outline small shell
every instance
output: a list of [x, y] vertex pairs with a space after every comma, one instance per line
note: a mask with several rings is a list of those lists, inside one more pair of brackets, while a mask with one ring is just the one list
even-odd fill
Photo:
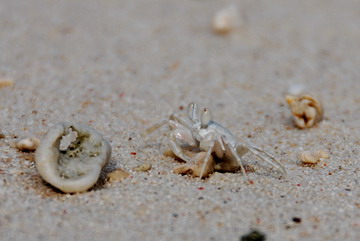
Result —
[[316, 164], [319, 160], [317, 153], [311, 152], [309, 151], [305, 151], [301, 153], [301, 157], [300, 157], [302, 162], [306, 164]]
[[[200, 177], [203, 165], [203, 162], [206, 155], [206, 152], [201, 152], [197, 153], [192, 157], [195, 161], [195, 165], [187, 165], [187, 164], [179, 166], [173, 169], [173, 172], [177, 174], [187, 175], [188, 174], [192, 175], [194, 177]], [[214, 173], [215, 162], [212, 156], [210, 156], [210, 161], [209, 159], [208, 164], [205, 168], [202, 178], [208, 177], [210, 174]]]
[[137, 166], [133, 168], [133, 171], [141, 172], [145, 172], [149, 171], [152, 167], [153, 166], [149, 163], [144, 163], [144, 164]]
[[322, 120], [323, 116], [323, 108], [321, 102], [316, 98], [312, 96], [308, 95], [303, 95], [297, 96], [287, 95], [286, 100], [292, 112], [296, 126], [302, 129], [311, 127], [315, 125]]
[[[35, 153], [35, 157], [36, 167], [43, 179], [50, 184], [66, 193], [81, 192], [86, 191], [94, 185], [98, 179], [102, 168], [108, 161], [111, 155], [111, 148], [108, 142], [97, 132], [91, 128], [77, 123], [73, 124], [71, 123], [63, 122], [57, 124], [49, 129]], [[76, 133], [76, 137], [64, 149], [59, 147], [63, 138], [74, 132]]]
[[320, 151], [316, 151], [310, 152], [312, 151], [306, 151], [302, 152], [300, 157], [301, 161], [305, 164], [316, 164], [323, 159], [325, 159], [329, 158], [329, 153], [325, 150], [318, 150]]
[[40, 144], [40, 140], [36, 138], [25, 138], [16, 142], [15, 145], [16, 148], [21, 151], [26, 151], [30, 152], [31, 151], [35, 151], [39, 145]]
[[240, 16], [239, 11], [237, 7], [233, 5], [232, 5], [218, 11], [215, 15], [213, 19], [212, 25], [214, 32], [218, 33], [219, 34], [225, 34], [229, 33], [235, 29], [236, 27], [240, 25]]
[[130, 174], [122, 169], [120, 168], [117, 169], [107, 174], [107, 180], [110, 182], [118, 182], [123, 180], [127, 178]]
[[12, 86], [13, 84], [13, 80], [9, 79], [2, 79], [0, 76], [0, 89], [6, 87]]

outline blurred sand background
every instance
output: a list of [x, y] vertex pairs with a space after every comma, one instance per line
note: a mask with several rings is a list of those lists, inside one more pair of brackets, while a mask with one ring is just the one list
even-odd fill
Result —
[[[360, 144], [360, 2], [355, 0], [336, 1], [332, 0], [302, 1], [274, 0], [270, 1], [160, 0], [115, 1], [46, 0], [4, 1], [0, 2], [0, 79], [12, 81], [14, 85], [0, 88], [0, 133], [4, 135], [0, 140], [0, 240], [236, 240], [253, 229], [263, 232], [268, 240], [359, 240], [360, 232], [359, 148]], [[271, 168], [252, 155], [245, 156], [245, 162], [257, 170], [250, 175], [255, 184], [247, 185], [241, 173], [216, 173], [204, 180], [173, 174], [172, 169], [180, 164], [173, 159], [162, 154], [168, 147], [166, 130], [161, 130], [144, 139], [139, 135], [145, 128], [166, 118], [171, 112], [185, 113], [181, 109], [192, 101], [212, 109], [214, 118], [232, 131], [235, 135], [274, 153], [286, 167], [289, 176], [282, 178]], [[31, 153], [23, 153], [10, 146], [17, 140], [26, 137], [42, 137], [50, 127], [60, 121], [80, 122], [96, 129], [110, 141], [113, 150], [111, 161], [105, 168], [104, 173], [120, 167], [130, 173], [130, 177], [120, 182], [110, 184], [101, 182], [88, 192], [70, 195], [59, 192], [42, 181], [35, 168]], [[325, 108], [325, 119], [319, 126], [308, 130], [300, 130], [294, 127], [284, 97], [288, 89], [298, 83], [321, 99]], [[236, 4], [240, 10], [241, 26], [226, 36], [215, 34], [210, 27], [214, 13], [231, 4]], [[313, 168], [300, 165], [299, 155], [303, 150], [327, 149], [331, 157]], [[136, 172], [131, 169], [145, 162], [151, 163], [152, 169], [148, 172]]]

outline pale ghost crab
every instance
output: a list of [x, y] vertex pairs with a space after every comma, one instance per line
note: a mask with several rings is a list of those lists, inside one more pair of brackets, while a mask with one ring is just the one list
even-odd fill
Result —
[[239, 143], [232, 133], [220, 124], [212, 120], [211, 111], [205, 107], [199, 115], [196, 103], [189, 103], [187, 110], [187, 118], [176, 113], [171, 114], [168, 120], [165, 120], [147, 129], [145, 133], [149, 134], [167, 123], [170, 129], [169, 136], [171, 150], [175, 156], [188, 163], [196, 163], [190, 169], [198, 168], [198, 170], [191, 170], [199, 174], [195, 175], [204, 178], [214, 171], [231, 172], [241, 169], [244, 176], [248, 181], [245, 169], [242, 163], [242, 157], [249, 151], [279, 170], [284, 174], [286, 173], [284, 166], [274, 157], [265, 151], [255, 146], [244, 143]]

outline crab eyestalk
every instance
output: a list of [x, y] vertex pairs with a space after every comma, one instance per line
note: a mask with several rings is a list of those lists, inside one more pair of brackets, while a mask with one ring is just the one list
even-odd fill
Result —
[[189, 118], [190, 119], [195, 122], [199, 121], [198, 120], [198, 116], [197, 105], [193, 102], [192, 102], [188, 105], [187, 110], [187, 114]]
[[201, 114], [201, 128], [207, 128], [208, 124], [211, 122], [212, 118], [211, 112], [208, 108], [204, 108]]

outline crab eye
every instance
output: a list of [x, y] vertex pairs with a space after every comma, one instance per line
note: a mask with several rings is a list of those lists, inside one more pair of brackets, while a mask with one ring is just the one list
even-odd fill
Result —
[[193, 102], [192, 102], [188, 105], [187, 109], [187, 113], [189, 118], [190, 119], [194, 121], [198, 121], [197, 116], [197, 105]]
[[211, 112], [209, 109], [205, 108], [204, 108], [201, 114], [201, 126], [202, 128], [206, 128], [212, 119]]

